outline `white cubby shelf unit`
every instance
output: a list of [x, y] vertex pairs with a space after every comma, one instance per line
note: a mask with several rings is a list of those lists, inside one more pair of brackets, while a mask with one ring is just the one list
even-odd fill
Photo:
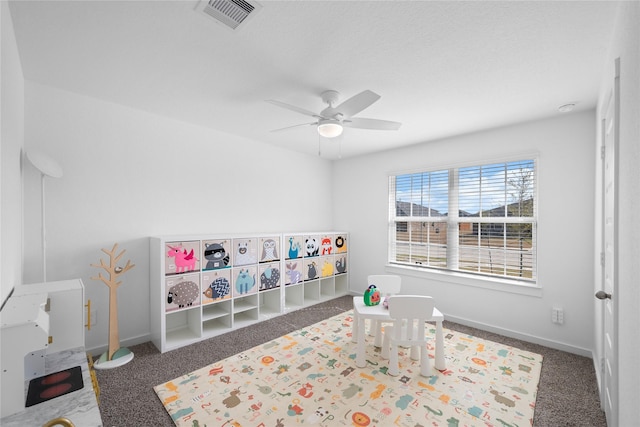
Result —
[[150, 317], [152, 342], [162, 353], [285, 314], [292, 311], [348, 294], [349, 290], [348, 268], [348, 236], [347, 232], [331, 231], [326, 232], [225, 235], [215, 234], [199, 235], [159, 236], [150, 238]]

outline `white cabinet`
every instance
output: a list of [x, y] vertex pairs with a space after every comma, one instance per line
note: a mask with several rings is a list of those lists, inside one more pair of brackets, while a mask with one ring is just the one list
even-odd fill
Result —
[[348, 262], [347, 233], [334, 231], [313, 233], [281, 233], [277, 234], [160, 236], [150, 238], [150, 316], [152, 341], [160, 351], [164, 352], [281, 315], [285, 313], [346, 294], [349, 289], [347, 269]]
[[16, 287], [13, 296], [17, 298], [21, 296], [32, 295], [40, 293], [46, 293], [48, 297], [48, 309], [50, 328], [49, 332], [50, 340], [47, 350], [48, 354], [84, 346], [84, 309], [85, 305], [84, 296], [84, 285], [80, 279], [68, 280], [44, 283], [23, 285]]
[[52, 359], [61, 352], [81, 348], [84, 354], [84, 324], [83, 320], [84, 288], [80, 279], [17, 286], [7, 300], [0, 313], [0, 361], [1, 385], [0, 424], [8, 423], [7, 416], [23, 412], [25, 408], [26, 392], [28, 388], [29, 380], [45, 375]]

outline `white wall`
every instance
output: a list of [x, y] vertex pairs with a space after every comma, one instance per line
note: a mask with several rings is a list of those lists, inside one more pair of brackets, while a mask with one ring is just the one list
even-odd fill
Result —
[[[118, 291], [120, 341], [124, 345], [149, 339], [149, 236], [186, 233], [226, 233], [300, 231], [332, 228], [331, 162], [312, 156], [306, 156], [114, 104], [43, 86], [27, 81], [25, 85], [25, 148], [37, 147], [55, 158], [63, 167], [64, 177], [47, 181], [46, 217], [48, 262], [47, 267], [48, 280], [82, 278], [87, 296], [98, 310], [98, 323], [86, 336], [87, 349], [94, 349], [107, 344], [108, 287], [100, 282], [89, 279], [101, 271], [89, 265], [107, 257], [101, 248], [110, 249], [115, 242], [126, 251], [123, 261], [129, 259], [137, 266], [122, 277], [124, 283]], [[25, 168], [25, 283], [42, 281], [39, 227], [40, 202], [35, 170]]]
[[[501, 128], [338, 162], [335, 166], [336, 192], [334, 199], [336, 211], [336, 227], [351, 231], [350, 280], [352, 289], [364, 291], [367, 275], [398, 270], [386, 268], [388, 233], [388, 174], [402, 171], [444, 167], [461, 163], [490, 161], [502, 157], [537, 152], [539, 156], [538, 205], [538, 283], [543, 290], [536, 295], [525, 295], [465, 285], [454, 279], [443, 280], [443, 275], [420, 275], [403, 273], [403, 293], [429, 294], [435, 297], [438, 306], [449, 318], [515, 336], [523, 336], [534, 341], [590, 356], [593, 343], [592, 267], [593, 229], [595, 116], [593, 110]], [[559, 325], [551, 323], [551, 308], [557, 305], [565, 310], [565, 324]]]
[[[637, 330], [640, 326], [640, 262], [640, 247], [638, 243], [640, 236], [640, 137], [640, 29], [638, 25], [640, 21], [640, 2], [621, 2], [612, 42], [605, 65], [599, 100], [598, 111], [602, 112], [613, 83], [615, 58], [620, 58], [620, 118], [618, 179], [619, 211], [618, 270], [617, 293], [614, 297], [617, 304], [618, 326], [618, 399], [619, 417], [618, 422], [619, 426], [635, 425], [640, 417], [640, 375], [637, 368], [637, 356], [640, 352], [640, 334]], [[596, 318], [594, 363], [597, 370], [603, 355], [602, 316], [603, 304], [599, 301], [595, 301]], [[601, 269], [596, 268], [595, 279], [595, 290], [600, 288]], [[600, 224], [601, 219], [599, 215], [596, 222], [598, 237], [601, 229]], [[598, 239], [595, 250], [597, 254], [601, 249], [601, 239]], [[599, 185], [597, 194], [603, 191]], [[599, 172], [597, 184], [602, 176]]]
[[0, 263], [1, 267], [0, 294], [0, 305], [4, 302], [12, 288], [22, 282], [22, 201], [21, 174], [21, 151], [24, 139], [24, 80], [11, 18], [7, 2], [3, 1], [0, 4], [1, 31], [0, 35], [1, 41], [0, 101], [1, 107], [0, 119], [1, 139], [1, 148], [0, 152], [1, 170], [0, 184], [1, 188], [0, 229]]

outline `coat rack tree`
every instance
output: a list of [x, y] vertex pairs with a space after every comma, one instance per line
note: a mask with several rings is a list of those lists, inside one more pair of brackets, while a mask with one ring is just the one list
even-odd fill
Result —
[[101, 249], [109, 258], [109, 263], [106, 265], [101, 257], [99, 265], [91, 264], [94, 267], [101, 268], [106, 272], [107, 276], [103, 275], [101, 271], [97, 277], [91, 277], [91, 279], [101, 281], [109, 287], [109, 338], [108, 351], [102, 354], [100, 358], [93, 364], [96, 369], [107, 369], [112, 368], [126, 364], [133, 359], [133, 353], [126, 348], [120, 348], [118, 325], [117, 294], [117, 290], [123, 282], [118, 280], [120, 276], [135, 266], [129, 259], [124, 267], [117, 265], [124, 254], [125, 250], [116, 255], [118, 245], [116, 242], [111, 250]]

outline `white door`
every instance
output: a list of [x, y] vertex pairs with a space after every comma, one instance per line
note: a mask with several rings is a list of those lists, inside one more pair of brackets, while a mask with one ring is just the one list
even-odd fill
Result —
[[601, 290], [596, 293], [596, 297], [602, 300], [603, 308], [603, 327], [604, 363], [602, 367], [602, 403], [609, 426], [617, 426], [618, 411], [617, 404], [618, 375], [617, 364], [618, 347], [617, 324], [617, 239], [617, 206], [618, 202], [617, 191], [617, 150], [619, 110], [619, 61], [616, 60], [616, 73], [613, 88], [610, 95], [603, 120], [603, 212], [603, 244], [604, 262], [602, 284]]

